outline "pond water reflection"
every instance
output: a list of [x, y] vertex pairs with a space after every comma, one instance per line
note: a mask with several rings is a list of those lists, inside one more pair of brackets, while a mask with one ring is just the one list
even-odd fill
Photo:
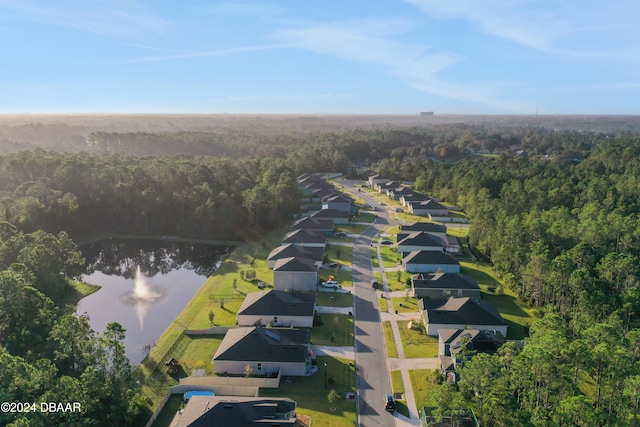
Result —
[[179, 314], [211, 273], [219, 266], [220, 256], [229, 251], [228, 247], [198, 244], [169, 242], [154, 240], [107, 240], [80, 247], [87, 261], [87, 270], [83, 278], [85, 282], [99, 285], [103, 288], [79, 302], [76, 313], [87, 313], [94, 331], [102, 332], [109, 322], [119, 322], [127, 330], [125, 342], [127, 355], [132, 363], [139, 363], [146, 355], [145, 347], [152, 345]]

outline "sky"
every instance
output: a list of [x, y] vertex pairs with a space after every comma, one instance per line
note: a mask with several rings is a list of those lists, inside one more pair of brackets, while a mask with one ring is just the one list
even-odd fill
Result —
[[137, 0], [0, 0], [0, 113], [108, 113], [353, 114], [417, 114], [423, 110], [439, 114], [640, 114], [640, 2], [636, 0], [325, 0], [279, 0], [248, 2]]

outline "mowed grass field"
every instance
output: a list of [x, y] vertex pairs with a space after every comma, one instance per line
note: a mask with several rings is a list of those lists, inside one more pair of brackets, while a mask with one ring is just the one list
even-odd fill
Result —
[[[461, 273], [466, 274], [474, 278], [482, 290], [481, 298], [493, 304], [508, 324], [507, 339], [522, 339], [527, 336], [528, 329], [535, 319], [532, 308], [527, 307], [522, 301], [518, 299], [514, 292], [502, 285], [497, 278], [490, 265], [486, 263], [461, 261]], [[499, 295], [495, 292], [491, 292], [490, 289], [498, 289], [499, 287], [504, 294]]]

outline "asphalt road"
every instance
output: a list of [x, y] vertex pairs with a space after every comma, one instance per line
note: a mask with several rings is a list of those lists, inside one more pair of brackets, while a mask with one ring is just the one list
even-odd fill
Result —
[[[386, 209], [377, 211], [378, 217], [373, 225], [364, 231], [355, 241], [352, 255], [353, 273], [354, 315], [356, 363], [357, 369], [356, 373], [358, 426], [367, 427], [392, 426], [396, 424], [395, 416], [384, 409], [383, 395], [392, 391], [390, 380], [376, 291], [371, 285], [373, 274], [372, 264], [370, 254], [370, 246], [373, 238], [383, 228], [389, 226], [389, 214]], [[362, 193], [358, 195], [373, 206], [377, 204], [375, 200]], [[351, 187], [352, 192], [356, 192], [355, 188]], [[345, 182], [345, 187], [350, 184]]]

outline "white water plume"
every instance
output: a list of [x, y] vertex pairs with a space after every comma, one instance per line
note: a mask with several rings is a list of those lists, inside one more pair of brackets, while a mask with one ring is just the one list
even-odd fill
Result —
[[144, 318], [145, 318], [148, 311], [149, 305], [155, 303], [163, 297], [162, 293], [156, 290], [147, 282], [147, 278], [142, 274], [139, 266], [138, 266], [135, 273], [134, 287], [130, 293], [124, 295], [122, 299], [124, 303], [135, 307], [141, 329], [143, 329]]

